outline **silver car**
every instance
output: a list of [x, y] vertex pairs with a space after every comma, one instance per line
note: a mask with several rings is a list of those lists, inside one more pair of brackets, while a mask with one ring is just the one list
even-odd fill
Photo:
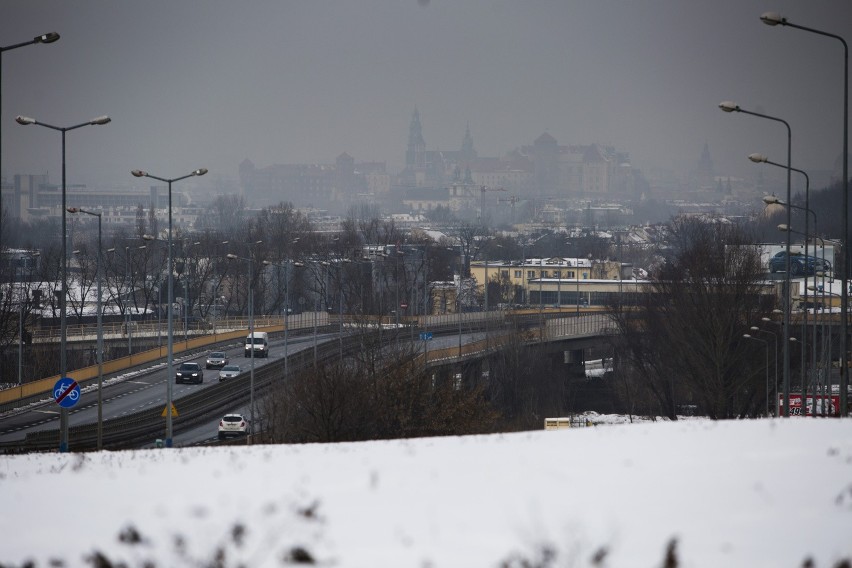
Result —
[[207, 356], [206, 363], [206, 369], [217, 368], [222, 368], [229, 363], [229, 359], [224, 352], [212, 352]]
[[236, 365], [225, 365], [219, 372], [219, 381], [230, 378], [236, 377], [242, 372], [240, 366]]

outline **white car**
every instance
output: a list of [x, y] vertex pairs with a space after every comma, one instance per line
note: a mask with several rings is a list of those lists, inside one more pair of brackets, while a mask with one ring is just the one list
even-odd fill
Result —
[[240, 366], [236, 365], [225, 365], [219, 372], [219, 381], [230, 378], [236, 377], [242, 372]]
[[249, 430], [249, 423], [246, 418], [239, 414], [226, 414], [220, 421], [218, 428], [218, 437], [220, 440], [224, 439], [228, 436], [239, 436], [246, 435]]

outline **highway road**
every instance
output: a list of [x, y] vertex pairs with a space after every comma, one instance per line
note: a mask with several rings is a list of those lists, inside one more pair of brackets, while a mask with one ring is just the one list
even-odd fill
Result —
[[[124, 418], [118, 430], [113, 429], [113, 439], [131, 425], [140, 425], [139, 416], [143, 413], [148, 421], [166, 410], [166, 380], [174, 381], [174, 370], [166, 370], [166, 363], [162, 360], [143, 368], [137, 368], [104, 378], [103, 401], [103, 416], [105, 421]], [[59, 407], [50, 396], [26, 407], [4, 412], [0, 417], [0, 444], [15, 446], [25, 440], [28, 434], [41, 432], [54, 435], [59, 429]], [[179, 418], [183, 426], [173, 434], [174, 445], [187, 446], [216, 440], [219, 416], [205, 419], [197, 425], [191, 425], [193, 416], [199, 417], [207, 397], [192, 396], [183, 403], [190, 409]], [[97, 423], [97, 385], [90, 385], [83, 390], [80, 402], [69, 411], [69, 428], [87, 430], [93, 435], [92, 426]], [[599, 333], [605, 320], [599, 314], [590, 316], [563, 318], [547, 322], [548, 333], [555, 337], [581, 333]], [[175, 367], [184, 361], [196, 361], [203, 365], [208, 352], [213, 350], [225, 351], [232, 361], [248, 371], [250, 360], [244, 357], [242, 340], [209, 347], [174, 359]], [[291, 357], [316, 345], [327, 359], [330, 347], [338, 341], [338, 333], [319, 333], [315, 335], [290, 335], [288, 349]], [[239, 384], [233, 389], [210, 391], [218, 401], [220, 413], [231, 412], [250, 414], [245, 400], [248, 394]], [[205, 370], [205, 382], [199, 385], [173, 384], [173, 399], [177, 412], [181, 414], [181, 399], [218, 384], [218, 370]], [[459, 345], [459, 337], [443, 325], [444, 335], [435, 335], [426, 343], [429, 352], [446, 349], [454, 356], [454, 348]], [[256, 371], [271, 363], [280, 363], [284, 353], [284, 337], [276, 337], [270, 340], [270, 355], [268, 359], [254, 359]], [[475, 321], [462, 331], [461, 344], [482, 342], [487, 335]], [[399, 346], [412, 342], [416, 352], [425, 350], [417, 328], [403, 331], [399, 336]], [[221, 393], [228, 393], [235, 398], [233, 408], [227, 408], [229, 398], [221, 398]], [[151, 441], [142, 441], [140, 445], [153, 444], [158, 435], [150, 434]], [[388, 337], [386, 347], [392, 350], [397, 343]], [[238, 380], [248, 384], [248, 377], [243, 374]], [[261, 425], [256, 408], [256, 428]], [[69, 443], [74, 446], [73, 431]], [[277, 375], [262, 373], [272, 379]], [[499, 329], [496, 321], [492, 333]], [[165, 419], [163, 429], [161, 437], [165, 437]], [[197, 404], [192, 411], [192, 401]]]
[[[166, 380], [174, 381], [174, 371], [168, 372], [164, 360], [149, 366], [120, 373], [104, 378], [103, 403], [103, 419], [106, 420], [135, 413], [152, 407], [166, 409]], [[0, 442], [9, 442], [23, 440], [28, 432], [59, 428], [59, 406], [50, 398], [46, 398], [37, 404], [5, 413], [0, 419]], [[225, 351], [233, 363], [240, 365], [244, 372], [250, 372], [251, 358], [244, 358], [243, 342], [237, 341], [174, 358], [174, 368], [186, 361], [195, 361], [204, 366], [207, 353], [213, 350]], [[97, 387], [94, 385], [83, 390], [80, 402], [69, 411], [69, 427], [97, 422]], [[173, 384], [173, 402], [179, 413], [181, 397], [218, 383], [218, 369], [204, 369], [204, 383], [199, 385], [185, 384]], [[284, 339], [270, 340], [269, 358], [254, 358], [255, 369], [282, 359], [284, 355]], [[289, 337], [288, 352], [292, 354], [305, 349], [313, 349], [314, 335]], [[317, 334], [316, 340], [317, 345], [337, 338], [337, 334]]]
[[[104, 377], [103, 404], [103, 421], [133, 414], [151, 408], [166, 410], [166, 380], [174, 381], [174, 371], [182, 362], [195, 361], [204, 366], [207, 353], [214, 350], [226, 352], [232, 364], [239, 364], [244, 373], [250, 373], [251, 359], [244, 357], [242, 340], [213, 347], [175, 358], [172, 372], [167, 372], [165, 360], [146, 366]], [[53, 399], [47, 397], [36, 404], [0, 415], [0, 443], [23, 442], [28, 432], [59, 429], [59, 408]], [[97, 422], [97, 387], [93, 385], [83, 390], [80, 402], [69, 411], [69, 427]], [[189, 446], [217, 441], [218, 419], [173, 434], [174, 446]], [[321, 333], [316, 335], [289, 336], [287, 350], [290, 355], [330, 342], [337, 342], [337, 333]], [[203, 384], [173, 384], [173, 400], [177, 413], [181, 412], [180, 398], [218, 383], [218, 369], [205, 369]], [[255, 371], [284, 357], [284, 338], [270, 339], [269, 358], [254, 358]], [[458, 336], [436, 336], [427, 342], [429, 350], [458, 346]], [[464, 333], [462, 343], [474, 342], [484, 338], [484, 332]], [[227, 411], [250, 415], [249, 405], [241, 405]], [[413, 336], [418, 352], [423, 350], [423, 343], [416, 332]], [[261, 426], [259, 412], [255, 408], [256, 428]], [[410, 338], [403, 334], [399, 339], [404, 343]], [[155, 440], [144, 446], [153, 448]]]
[[[202, 445], [218, 441], [218, 419], [211, 422], [199, 425], [188, 430], [174, 435], [173, 442], [175, 446], [181, 446]], [[437, 336], [428, 342], [430, 350], [454, 347], [458, 345], [458, 336]], [[304, 337], [295, 341], [289, 340], [288, 352], [292, 354], [305, 349], [312, 349], [313, 343], [312, 337]], [[469, 333], [462, 336], [463, 343], [474, 342], [484, 339], [484, 333]], [[229, 412], [241, 414], [247, 418], [251, 415], [249, 405], [245, 405], [229, 410]], [[256, 429], [262, 428], [262, 414], [255, 408], [255, 425]], [[318, 343], [336, 341], [337, 337], [334, 333], [320, 337]], [[423, 342], [418, 340], [415, 334], [415, 347], [422, 352]], [[239, 357], [236, 361], [245, 370], [246, 366], [241, 364]], [[153, 442], [145, 447], [155, 447]], [[236, 362], [231, 356], [231, 363]]]

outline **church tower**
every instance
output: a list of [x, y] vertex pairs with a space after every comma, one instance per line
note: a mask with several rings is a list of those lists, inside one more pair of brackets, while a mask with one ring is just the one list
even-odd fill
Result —
[[477, 159], [477, 154], [474, 148], [473, 141], [468, 124], [467, 126], [459, 155], [461, 160], [466, 161], [471, 161]]
[[406, 168], [421, 168], [425, 167], [425, 157], [426, 147], [422, 132], [419, 113], [418, 109], [415, 107], [409, 130], [409, 135], [408, 148], [406, 154]]
[[690, 177], [695, 189], [711, 189], [715, 188], [719, 192], [723, 191], [716, 182], [715, 178], [714, 165], [710, 155], [709, 145], [705, 142], [703, 148], [701, 156], [695, 168], [690, 173]]

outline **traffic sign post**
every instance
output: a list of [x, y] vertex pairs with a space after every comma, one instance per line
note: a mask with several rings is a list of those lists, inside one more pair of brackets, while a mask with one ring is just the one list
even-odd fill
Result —
[[426, 369], [428, 360], [428, 341], [432, 340], [433, 336], [433, 332], [421, 331], [419, 335], [421, 340], [423, 341], [423, 349], [424, 365], [424, 369]]
[[59, 449], [60, 453], [64, 453], [68, 451], [68, 409], [74, 406], [80, 400], [80, 388], [76, 381], [68, 377], [63, 377], [56, 382], [53, 389], [53, 395], [55, 400], [60, 407], [60, 445]]

